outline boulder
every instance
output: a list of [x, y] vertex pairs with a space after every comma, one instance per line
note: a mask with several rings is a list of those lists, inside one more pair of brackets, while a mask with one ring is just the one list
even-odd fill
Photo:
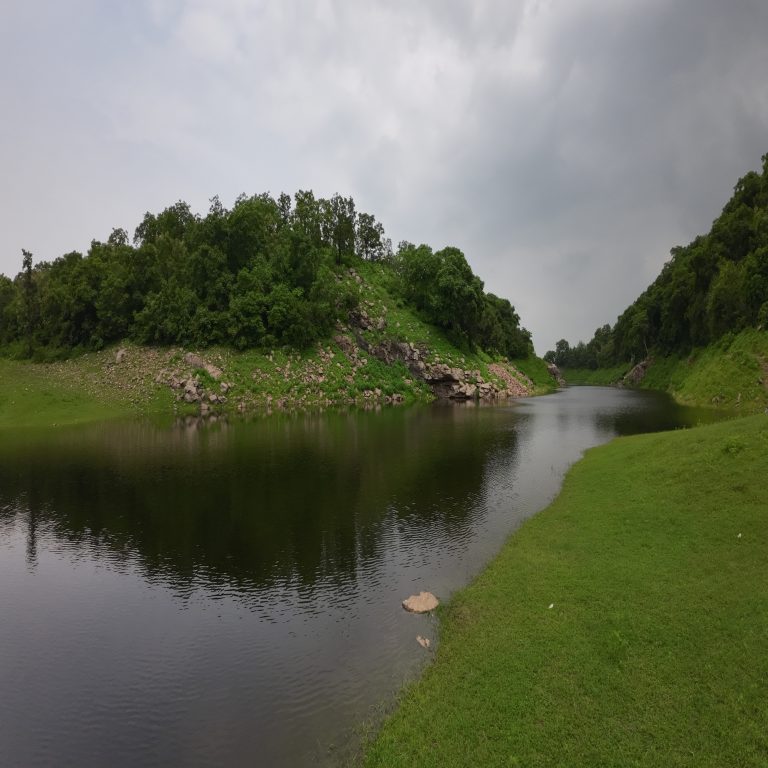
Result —
[[425, 613], [434, 610], [439, 604], [438, 599], [430, 592], [423, 591], [416, 595], [412, 595], [401, 603], [405, 610], [415, 613]]
[[631, 386], [639, 384], [645, 376], [648, 368], [652, 363], [652, 358], [647, 358], [636, 365], [622, 378], [622, 383]]
[[194, 368], [204, 369], [205, 363], [203, 359], [198, 355], [193, 353], [186, 353], [184, 356], [184, 363]]
[[566, 386], [566, 382], [561, 373], [558, 367], [553, 363], [548, 363], [547, 366], [548, 371], [552, 377], [556, 380], [557, 384], [561, 387]]
[[467, 382], [456, 385], [449, 397], [455, 400], [464, 400], [475, 399], [478, 394], [478, 388], [474, 384]]
[[427, 366], [424, 372], [424, 379], [430, 383], [442, 383], [455, 382], [459, 383], [463, 382], [465, 378], [464, 373], [460, 368], [452, 368], [444, 363], [437, 363]]
[[362, 307], [358, 307], [349, 313], [349, 319], [351, 324], [362, 330], [371, 330], [374, 326], [374, 321]]
[[334, 341], [345, 354], [349, 356], [357, 356], [357, 348], [355, 342], [347, 335], [339, 334], [334, 337]]
[[184, 387], [183, 398], [185, 402], [192, 403], [200, 401], [201, 395], [198, 381], [194, 378], [189, 378], [184, 383]]

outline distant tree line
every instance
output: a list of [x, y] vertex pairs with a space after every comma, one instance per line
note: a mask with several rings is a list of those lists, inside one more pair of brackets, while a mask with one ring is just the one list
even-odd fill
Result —
[[144, 344], [229, 345], [239, 349], [284, 346], [300, 349], [329, 336], [338, 319], [344, 321], [359, 302], [357, 285], [347, 278], [348, 268], [363, 260], [383, 263], [394, 291], [428, 321], [442, 328], [458, 343], [513, 357], [532, 352], [530, 334], [522, 327], [511, 303], [483, 291], [483, 283], [474, 275], [461, 251], [453, 247], [434, 252], [427, 246], [404, 243], [394, 252], [381, 224], [370, 214], [357, 212], [352, 197], [315, 198], [311, 191], [300, 191], [292, 198], [284, 193], [275, 199], [267, 194], [239, 197], [229, 211], [214, 197], [207, 216], [196, 215], [181, 201], [157, 214], [147, 213], [130, 239], [126, 230], [115, 229], [106, 242], [93, 241], [86, 255], [73, 251], [50, 262], [33, 263], [33, 255], [24, 249], [21, 272], [12, 280], [0, 274], [0, 345], [8, 355], [50, 357], [94, 349], [125, 338]]
[[544, 358], [564, 367], [594, 368], [641, 360], [652, 352], [685, 354], [693, 348], [704, 346], [748, 327], [768, 327], [768, 154], [762, 157], [762, 172], [750, 172], [738, 181], [733, 194], [708, 234], [697, 237], [688, 246], [672, 248], [670, 259], [654, 282], [621, 315], [613, 327], [606, 325], [598, 329], [590, 341], [572, 346], [563, 338]]

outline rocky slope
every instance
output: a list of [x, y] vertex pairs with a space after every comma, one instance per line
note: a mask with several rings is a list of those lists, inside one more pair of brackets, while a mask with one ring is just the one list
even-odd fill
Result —
[[348, 405], [371, 407], [435, 399], [495, 401], [553, 390], [557, 383], [537, 357], [514, 363], [456, 349], [436, 328], [425, 324], [409, 310], [398, 305], [370, 265], [367, 277], [351, 269], [347, 278], [359, 287], [361, 302], [337, 328], [331, 338], [302, 353], [282, 349], [260, 352], [248, 350], [240, 352], [227, 348], [190, 349], [176, 348], [151, 348], [128, 344], [39, 368], [50, 381], [87, 391], [94, 398], [130, 406], [131, 410], [171, 409], [178, 412], [250, 411], [260, 409], [290, 409]]

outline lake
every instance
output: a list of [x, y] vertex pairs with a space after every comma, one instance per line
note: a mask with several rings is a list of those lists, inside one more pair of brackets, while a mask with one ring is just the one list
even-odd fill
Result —
[[713, 412], [683, 408], [658, 393], [583, 387], [500, 406], [453, 405], [317, 414], [275, 414], [247, 421], [132, 421], [0, 434], [0, 764], [11, 766], [301, 766], [335, 764], [355, 745], [361, 723], [377, 719], [403, 682], [414, 677], [432, 655], [416, 642], [417, 634], [437, 640], [434, 618], [405, 613], [400, 601], [425, 589], [444, 600], [465, 584], [498, 552], [507, 536], [557, 494], [564, 472], [588, 448], [616, 436], [689, 426], [717, 417]]

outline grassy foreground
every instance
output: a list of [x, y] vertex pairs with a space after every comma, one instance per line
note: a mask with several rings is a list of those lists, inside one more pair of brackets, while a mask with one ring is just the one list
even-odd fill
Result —
[[473, 584], [456, 595], [442, 611], [441, 641], [434, 664], [404, 694], [401, 704], [367, 752], [366, 766], [764, 766], [768, 765], [768, 507], [764, 489], [768, 470], [768, 416], [759, 415], [690, 430], [620, 439], [591, 451], [571, 470], [556, 501], [512, 536], [497, 559]]

